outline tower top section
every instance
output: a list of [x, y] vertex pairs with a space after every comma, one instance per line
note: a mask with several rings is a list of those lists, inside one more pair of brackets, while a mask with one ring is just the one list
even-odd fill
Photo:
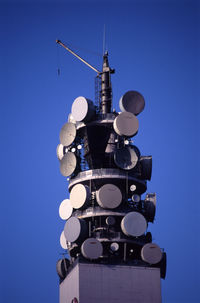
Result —
[[103, 114], [110, 113], [112, 109], [112, 92], [111, 77], [110, 75], [115, 72], [115, 70], [110, 68], [108, 60], [108, 51], [105, 51], [104, 55], [103, 56], [103, 63], [102, 72], [97, 69], [90, 64], [73, 51], [63, 43], [59, 40], [56, 40], [56, 44], [57, 43], [63, 47], [68, 51], [93, 70], [97, 73], [97, 76], [101, 78], [101, 82], [100, 101], [101, 99], [100, 106], [100, 112]]

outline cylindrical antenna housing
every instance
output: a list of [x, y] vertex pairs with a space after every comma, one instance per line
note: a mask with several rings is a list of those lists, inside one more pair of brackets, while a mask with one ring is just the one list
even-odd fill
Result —
[[110, 74], [115, 72], [114, 71], [113, 69], [110, 69], [108, 61], [108, 52], [106, 51], [103, 57], [103, 69], [101, 77], [101, 110], [102, 114], [110, 113], [111, 112], [112, 104], [112, 92], [111, 79]]

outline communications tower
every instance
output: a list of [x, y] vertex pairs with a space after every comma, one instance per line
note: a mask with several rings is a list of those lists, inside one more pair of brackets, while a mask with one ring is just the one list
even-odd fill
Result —
[[111, 75], [115, 71], [109, 67], [107, 51], [104, 55], [102, 71], [99, 71], [71, 50], [59, 40], [55, 41], [91, 68], [97, 73], [96, 84], [95, 102], [83, 96], [79, 96], [73, 101], [68, 120], [63, 126], [60, 132], [60, 143], [57, 148], [57, 156], [60, 162], [60, 170], [62, 175], [68, 178], [69, 199], [64, 199], [61, 203], [59, 209], [60, 217], [66, 222], [60, 237], [60, 243], [63, 249], [68, 252], [69, 258], [63, 257], [57, 261], [57, 270], [60, 280], [60, 303], [161, 303], [161, 278], [165, 279], [166, 269], [166, 253], [156, 243], [152, 243], [152, 236], [148, 229], [149, 222], [154, 223], [156, 204], [156, 193], [147, 193], [142, 197], [147, 190], [147, 181], [151, 180], [152, 164], [152, 156], [141, 155], [139, 148], [133, 144], [132, 137], [137, 136], [139, 125], [137, 116], [143, 111], [145, 104], [143, 96], [138, 92], [134, 90], [126, 92], [120, 99], [119, 104], [121, 112], [114, 111], [112, 107], [112, 96]]

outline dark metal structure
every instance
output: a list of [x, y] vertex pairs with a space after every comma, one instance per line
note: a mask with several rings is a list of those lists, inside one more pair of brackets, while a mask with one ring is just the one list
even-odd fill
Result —
[[[60, 278], [60, 303], [67, 302], [79, 302], [83, 303], [98, 302], [147, 302], [147, 297], [150, 303], [161, 302], [160, 285], [160, 277], [165, 279], [166, 269], [166, 254], [157, 244], [153, 243], [151, 233], [147, 231], [149, 222], [154, 222], [156, 207], [156, 193], [148, 193], [142, 198], [147, 189], [147, 180], [151, 180], [152, 162], [152, 157], [141, 155], [139, 148], [132, 144], [131, 138], [137, 135], [139, 124], [137, 116], [141, 113], [145, 105], [144, 97], [136, 91], [129, 91], [123, 95], [119, 102], [120, 108], [122, 112], [118, 113], [112, 110], [112, 94], [111, 75], [115, 71], [109, 67], [107, 51], [103, 57], [103, 67], [101, 72], [96, 69], [58, 40], [58, 43], [95, 71], [100, 84], [96, 90], [98, 102], [94, 103], [85, 97], [79, 97], [74, 100], [68, 120], [60, 130], [60, 143], [57, 148], [57, 155], [60, 162], [60, 170], [62, 175], [69, 178], [69, 186], [70, 198], [62, 201], [59, 209], [60, 217], [66, 221], [60, 240], [62, 248], [68, 251], [69, 258], [60, 259], [57, 263], [57, 271]], [[98, 274], [112, 276], [110, 270], [111, 266], [115, 266], [116, 274], [113, 278], [113, 282], [109, 281], [110, 291], [106, 291], [108, 282], [101, 280], [101, 287], [107, 295], [108, 300], [100, 294], [99, 288], [93, 288], [93, 295], [86, 294], [80, 290], [86, 287], [81, 281], [81, 272], [85, 275], [89, 268], [96, 270], [96, 274], [91, 274], [90, 280], [85, 276], [89, 293], [92, 282]], [[132, 289], [128, 291], [126, 282], [122, 281], [121, 275], [133, 282]], [[121, 296], [117, 289], [120, 285], [123, 290]], [[145, 284], [141, 287], [142, 278]], [[147, 283], [153, 287], [147, 287]]]

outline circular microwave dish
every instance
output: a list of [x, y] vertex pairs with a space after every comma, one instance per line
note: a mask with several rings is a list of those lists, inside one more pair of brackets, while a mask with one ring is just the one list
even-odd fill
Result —
[[60, 162], [60, 171], [62, 175], [67, 177], [71, 175], [75, 170], [76, 168], [77, 160], [75, 154], [71, 152], [67, 152], [64, 156]]
[[67, 243], [64, 233], [64, 232], [63, 230], [60, 236], [60, 244], [62, 248], [66, 250], [67, 249], [67, 245], [66, 241]]
[[81, 96], [77, 98], [74, 101], [72, 105], [71, 112], [74, 119], [78, 122], [89, 122], [94, 115], [95, 113], [95, 109], [94, 105], [92, 101], [84, 97]]
[[70, 146], [74, 141], [76, 137], [76, 128], [75, 124], [68, 122], [66, 123], [65, 123], [61, 129], [59, 137], [60, 137], [60, 141], [63, 146]]
[[64, 279], [66, 276], [68, 267], [70, 266], [70, 261], [68, 259], [64, 258], [62, 259], [60, 259], [57, 261], [56, 268], [57, 273], [61, 279]]
[[135, 148], [133, 148], [129, 146], [125, 146], [125, 147], [119, 149], [118, 148], [114, 154], [114, 161], [117, 166], [122, 169], [129, 170], [133, 169], [137, 164], [138, 160], [138, 157], [134, 149]]
[[73, 208], [76, 209], [82, 208], [85, 204], [85, 207], [88, 203], [90, 198], [90, 191], [88, 186], [81, 184], [76, 184], [72, 189], [70, 193], [70, 201]]
[[119, 244], [116, 242], [114, 242], [110, 244], [110, 249], [114, 252], [118, 251], [119, 249]]
[[57, 148], [56, 149], [57, 158], [61, 161], [64, 156], [64, 146], [62, 144], [58, 144]]
[[119, 104], [121, 111], [125, 111], [133, 113], [135, 115], [136, 115], [140, 114], [143, 110], [145, 106], [145, 102], [144, 98], [139, 92], [135, 91], [127, 91], [120, 99]]
[[66, 220], [71, 217], [73, 210], [73, 208], [71, 204], [69, 199], [64, 199], [61, 203], [59, 209], [59, 213], [60, 217], [62, 220]]
[[65, 224], [64, 229], [64, 233], [65, 237], [68, 242], [74, 242], [84, 239], [87, 234], [88, 231], [86, 223], [83, 219], [80, 219], [76, 217], [70, 217]]
[[162, 252], [160, 248], [157, 244], [153, 243], [148, 243], [144, 245], [141, 250], [141, 256], [142, 260], [150, 264], [156, 264], [160, 262], [162, 258]]
[[102, 255], [103, 251], [103, 247], [100, 241], [95, 238], [87, 238], [83, 243], [81, 247], [81, 251], [84, 257], [88, 259], [97, 259]]
[[128, 138], [134, 136], [138, 132], [139, 124], [137, 117], [133, 114], [129, 112], [121, 112], [115, 119], [113, 123], [113, 126], [115, 131], [118, 135], [127, 137]]
[[147, 222], [143, 215], [138, 212], [130, 212], [124, 216], [121, 222], [121, 228], [124, 234], [128, 236], [138, 237], [144, 234], [147, 228]]
[[121, 191], [116, 185], [112, 184], [105, 184], [96, 192], [96, 196], [97, 202], [102, 208], [108, 209], [112, 209], [116, 208], [121, 204], [122, 200], [122, 195]]

